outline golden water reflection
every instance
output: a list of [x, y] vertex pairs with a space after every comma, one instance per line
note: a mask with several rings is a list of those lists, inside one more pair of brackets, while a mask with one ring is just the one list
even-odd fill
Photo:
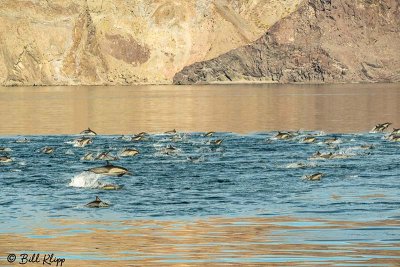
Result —
[[[341, 242], [317, 240], [312, 241], [311, 232], [343, 231], [375, 229], [379, 227], [398, 229], [400, 225], [399, 220], [386, 220], [370, 222], [337, 221], [298, 219], [288, 217], [258, 218], [207, 218], [192, 220], [139, 220], [114, 222], [58, 220], [52, 221], [58, 227], [40, 228], [34, 230], [35, 238], [19, 234], [0, 234], [0, 256], [12, 253], [31, 251], [31, 252], [54, 253], [59, 257], [67, 258], [65, 266], [261, 266], [334, 266], [344, 266], [354, 264], [353, 266], [372, 266], [377, 263], [383, 266], [400, 266], [400, 247], [398, 242], [383, 242], [379, 240], [352, 241], [352, 236]], [[1, 258], [0, 265], [5, 264], [5, 259]]]
[[245, 133], [257, 131], [282, 130], [323, 130], [329, 132], [360, 132], [370, 130], [376, 123], [389, 121], [400, 128], [400, 84], [340, 84], [338, 85], [216, 85], [194, 86], [145, 86], [111, 87], [84, 86], [72, 87], [22, 87], [0, 88], [0, 134], [75, 134], [89, 126], [101, 134], [130, 134], [143, 131], [152, 132], [161, 132], [175, 128], [181, 131], [221, 131]]

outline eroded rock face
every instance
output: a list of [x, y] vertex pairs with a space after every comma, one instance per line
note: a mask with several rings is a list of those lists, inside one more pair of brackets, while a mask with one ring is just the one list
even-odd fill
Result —
[[200, 61], [207, 60], [253, 41], [260, 37], [266, 30], [278, 20], [296, 10], [301, 0], [193, 0], [189, 1], [173, 0], [51, 0], [1, 0], [0, 11], [0, 85], [20, 85], [99, 84], [171, 83], [174, 75], [185, 66]]
[[256, 81], [286, 83], [291, 82], [396, 82], [400, 81], [400, 4], [398, 0], [308, 0], [295, 12], [278, 22], [268, 30], [266, 34], [252, 44], [233, 50], [214, 59], [194, 64], [185, 68], [174, 76], [174, 83], [180, 84], [224, 82], [247, 82]]

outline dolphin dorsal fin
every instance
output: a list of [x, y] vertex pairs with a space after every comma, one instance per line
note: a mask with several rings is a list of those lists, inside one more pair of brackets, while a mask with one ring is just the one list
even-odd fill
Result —
[[101, 201], [99, 197], [97, 196], [96, 195], [96, 200], [94, 201]]

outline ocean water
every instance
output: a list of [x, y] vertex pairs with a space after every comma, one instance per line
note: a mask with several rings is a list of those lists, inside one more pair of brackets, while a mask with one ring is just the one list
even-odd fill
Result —
[[[0, 266], [16, 266], [6, 262], [8, 253], [52, 253], [67, 260], [63, 266], [340, 266], [400, 266], [400, 168], [399, 157], [400, 143], [386, 140], [387, 133], [369, 133], [376, 122], [391, 121], [398, 129], [400, 99], [397, 85], [342, 85], [344, 86], [278, 87], [260, 86], [180, 88], [117, 88], [112, 92], [107, 88], [48, 88], [18, 88], [11, 90], [0, 88], [0, 148], [0, 156], [10, 156], [13, 162], [0, 163]], [[118, 177], [95, 174], [88, 169], [106, 165], [106, 160], [83, 160], [84, 155], [91, 152], [95, 157], [104, 151], [117, 158], [109, 163], [129, 169], [130, 174]], [[92, 137], [93, 143], [83, 147], [76, 146], [77, 133], [89, 125], [101, 135]], [[298, 130], [290, 140], [278, 140], [274, 129]], [[89, 208], [84, 205], [94, 200], [97, 195], [110, 206], [106, 208]], [[150, 131], [143, 141], [130, 141], [132, 133], [141, 131]], [[141, 152], [133, 157], [120, 157], [125, 148], [134, 148]], [[319, 172], [324, 174], [320, 181], [309, 181], [305, 177]], [[330, 160], [313, 157], [317, 151], [334, 155]], [[103, 190], [105, 184], [119, 185], [121, 190]], [[303, 138], [312, 135], [317, 139], [313, 144], [304, 143]], [[159, 133], [178, 126], [178, 134]], [[218, 131], [211, 137], [204, 137], [205, 130]], [[55, 148], [52, 154], [42, 153], [44, 147]], [[332, 137], [337, 140], [330, 144], [324, 142]], [[221, 145], [212, 144], [217, 139], [223, 140]], [[27, 137], [28, 143], [15, 142]]]
[[[233, 133], [217, 133], [212, 137], [204, 137], [203, 133], [151, 134], [142, 141], [126, 141], [117, 136], [94, 136], [92, 144], [82, 148], [74, 146], [73, 141], [80, 136], [28, 136], [30, 143], [15, 143], [20, 137], [0, 137], [0, 146], [11, 149], [0, 154], [12, 156], [12, 163], [1, 163], [0, 170], [2, 199], [1, 203], [2, 223], [8, 222], [2, 232], [25, 226], [12, 218], [34, 217], [38, 213], [47, 218], [101, 219], [164, 218], [211, 216], [303, 216], [315, 218], [365, 220], [398, 219], [399, 214], [400, 166], [398, 159], [400, 143], [384, 140], [384, 134], [326, 134], [319, 132], [301, 132], [291, 140], [276, 140], [274, 132], [241, 135]], [[133, 174], [120, 177], [111, 177], [86, 171], [91, 168], [107, 165], [105, 160], [82, 160], [83, 156], [90, 152], [95, 156], [104, 151], [120, 159], [109, 163], [127, 168]], [[110, 208], [99, 211], [87, 208], [83, 205], [93, 200], [97, 196], [111, 204]], [[313, 154], [317, 151], [324, 153], [333, 152], [337, 159], [312, 159]], [[119, 157], [124, 148], [135, 148], [141, 153], [133, 157]], [[325, 174], [320, 181], [308, 181], [303, 177], [318, 172]], [[100, 189], [104, 184], [116, 184], [124, 187], [120, 190], [111, 191]], [[302, 143], [303, 137], [314, 134], [317, 140], [312, 144]], [[45, 154], [40, 151], [45, 147], [55, 148], [53, 154]], [[328, 146], [323, 141], [333, 137], [338, 140]], [[224, 140], [218, 147], [211, 142], [218, 139]], [[363, 149], [361, 145], [372, 145], [374, 149]], [[170, 153], [166, 150], [169, 145], [176, 149]]]
[[[400, 143], [387, 141], [383, 133], [327, 134], [320, 132], [298, 132], [291, 140], [279, 140], [275, 138], [276, 132], [241, 134], [219, 132], [210, 137], [204, 137], [204, 133], [150, 134], [143, 141], [129, 141], [119, 136], [94, 136], [92, 144], [85, 147], [75, 147], [73, 141], [80, 136], [69, 135], [51, 136], [27, 136], [29, 143], [16, 143], [22, 136], [0, 137], [0, 145], [8, 150], [0, 154], [12, 156], [13, 162], [0, 164], [1, 200], [0, 209], [1, 234], [19, 234], [39, 237], [33, 233], [38, 228], [53, 228], [51, 220], [94, 221], [110, 222], [136, 220], [191, 220], [201, 218], [232, 218], [233, 222], [240, 218], [253, 218], [257, 219], [286, 217], [306, 219], [275, 222], [284, 237], [282, 244], [296, 243], [296, 235], [285, 233], [285, 227], [309, 227], [302, 231], [302, 237], [307, 236], [310, 245], [316, 240], [328, 242], [367, 242], [387, 244], [396, 251], [400, 240], [399, 210], [400, 166], [398, 159]], [[95, 154], [107, 152], [119, 158], [111, 164], [126, 167], [132, 174], [119, 177], [111, 177], [88, 172], [89, 168], [106, 165], [106, 161], [96, 160], [87, 161], [81, 159], [88, 152]], [[372, 225], [370, 227], [340, 228], [328, 231], [317, 231], [318, 227], [330, 221], [347, 221]], [[111, 206], [107, 208], [89, 208], [84, 205], [93, 200], [96, 195]], [[136, 148], [141, 153], [133, 157], [119, 157], [123, 148]], [[317, 159], [312, 156], [317, 151], [324, 153], [332, 152], [338, 158], [328, 159]], [[324, 175], [320, 181], [307, 181], [304, 176], [321, 171]], [[100, 188], [105, 184], [116, 184], [122, 186], [121, 190], [104, 190]], [[317, 137], [315, 143], [307, 144], [302, 142], [303, 138], [310, 135]], [[53, 154], [41, 153], [42, 147], [54, 147]], [[282, 257], [280, 261], [299, 260], [292, 257]], [[324, 144], [328, 138], [337, 138], [332, 144]], [[218, 139], [224, 140], [220, 146], [211, 143]], [[372, 145], [373, 149], [363, 149], [362, 145]], [[378, 222], [387, 221], [393, 223], [373, 225]], [[263, 261], [259, 254], [253, 261]], [[176, 150], [169, 152], [167, 148], [172, 145]], [[400, 261], [400, 254], [393, 258]], [[318, 260], [312, 257], [306, 261]]]

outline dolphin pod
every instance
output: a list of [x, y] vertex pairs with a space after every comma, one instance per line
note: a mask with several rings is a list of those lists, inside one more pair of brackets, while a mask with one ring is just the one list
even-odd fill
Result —
[[[127, 168], [115, 165], [109, 163], [108, 160], [116, 160], [119, 158], [111, 156], [108, 152], [99, 153], [96, 158], [93, 152], [87, 152], [82, 158], [82, 160], [94, 160], [96, 159], [107, 160], [107, 164], [89, 169], [86, 171], [93, 173], [107, 176], [120, 177], [131, 174]], [[289, 132], [278, 132], [273, 138], [280, 140], [301, 140], [300, 142], [307, 144], [315, 143], [317, 139], [316, 135], [299, 136], [299, 132]], [[93, 142], [92, 138], [87, 136], [94, 136], [98, 134], [89, 128], [79, 133], [84, 136], [74, 140], [75, 144], [80, 147], [84, 147]], [[340, 153], [322, 152], [318, 151], [312, 155], [311, 159], [321, 159], [326, 160], [344, 158], [349, 156]], [[95, 200], [88, 203], [84, 206], [92, 208], [99, 208], [108, 207], [111, 205], [103, 201], [97, 195]], [[389, 141], [400, 142], [400, 129], [393, 128], [393, 131], [388, 133], [384, 138]], [[122, 157], [132, 157], [140, 154], [139, 150], [132, 148], [124, 148], [118, 155]], [[304, 175], [303, 178], [309, 181], [320, 181], [325, 174], [321, 172], [317, 172], [312, 174]], [[376, 133], [385, 132], [392, 123], [387, 122], [378, 124], [370, 131]], [[328, 138], [317, 138], [327, 145], [335, 144], [343, 141], [336, 137]], [[123, 186], [115, 184], [106, 184], [98, 188], [105, 190], [120, 190]], [[166, 154], [174, 154], [181, 149], [169, 145], [163, 149]], [[139, 141], [144, 139], [148, 134], [144, 132], [132, 136], [131, 141]], [[209, 140], [208, 144], [212, 147], [218, 146], [222, 144], [225, 139], [217, 139], [215, 140]], [[50, 154], [56, 150], [52, 147], [45, 147], [41, 149], [41, 153]], [[4, 163], [14, 161], [10, 156], [0, 156], [0, 163]], [[186, 161], [193, 162], [199, 162], [204, 160], [200, 157], [190, 156]], [[374, 149], [374, 145], [364, 144], [357, 149]], [[181, 135], [174, 129], [164, 133], [174, 136]], [[206, 133], [202, 133], [201, 136], [206, 137], [211, 137], [216, 133], [211, 131]], [[20, 140], [18, 143], [30, 142], [27, 138]], [[6, 148], [0, 148], [0, 151], [10, 151]], [[127, 141], [129, 140], [123, 136], [121, 139]], [[305, 168], [307, 165], [299, 166]]]
[[393, 123], [387, 122], [384, 123], [375, 125], [375, 127], [370, 131], [374, 133], [386, 131], [385, 130]]

